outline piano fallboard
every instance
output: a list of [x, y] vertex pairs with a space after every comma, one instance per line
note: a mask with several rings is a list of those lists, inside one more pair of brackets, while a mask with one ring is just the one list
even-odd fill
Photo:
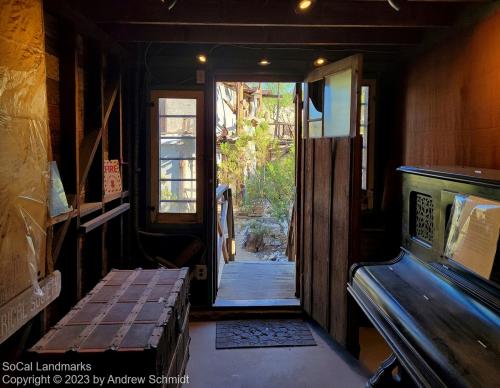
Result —
[[429, 387], [447, 386], [452, 387], [500, 387], [500, 320], [499, 311], [493, 306], [482, 301], [442, 275], [432, 266], [420, 260], [409, 252], [402, 248], [401, 254], [393, 261], [381, 263], [359, 264], [352, 267], [348, 290], [392, 349], [402, 365], [417, 385]]

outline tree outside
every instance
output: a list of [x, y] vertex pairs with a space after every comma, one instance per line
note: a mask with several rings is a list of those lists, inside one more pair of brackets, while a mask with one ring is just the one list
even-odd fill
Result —
[[[295, 190], [295, 151], [294, 142], [295, 130], [294, 83], [229, 83], [219, 82], [217, 86], [217, 144], [218, 184], [229, 184], [233, 192], [237, 233], [240, 232], [240, 249], [259, 252], [259, 258], [278, 259], [283, 260]], [[255, 247], [247, 241], [257, 235], [263, 246]]]

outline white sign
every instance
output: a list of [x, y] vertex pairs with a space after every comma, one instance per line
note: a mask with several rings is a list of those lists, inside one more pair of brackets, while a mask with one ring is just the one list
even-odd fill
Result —
[[33, 288], [27, 289], [0, 308], [0, 344], [2, 343], [46, 307], [59, 296], [61, 289], [61, 275], [59, 271], [55, 271], [44, 279], [40, 281], [40, 287], [42, 291], [42, 295], [35, 294]]

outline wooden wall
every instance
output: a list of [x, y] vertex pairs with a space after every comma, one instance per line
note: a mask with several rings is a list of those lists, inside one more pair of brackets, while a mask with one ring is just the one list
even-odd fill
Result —
[[403, 123], [404, 141], [404, 163], [408, 165], [458, 165], [500, 169], [500, 10], [497, 6], [497, 10], [492, 12], [480, 22], [445, 41], [419, 57], [409, 67], [405, 103], [405, 118]]
[[360, 159], [359, 154], [361, 147], [360, 138], [301, 139], [301, 157], [300, 161], [301, 181], [304, 182], [300, 195], [302, 199], [300, 208], [302, 213], [300, 218], [299, 255], [302, 259], [301, 265], [303, 269], [301, 294], [304, 310], [325, 329], [329, 332], [336, 341], [345, 346], [351, 347], [349, 328], [355, 327], [349, 323], [349, 312], [350, 308], [346, 288], [350, 266], [356, 259], [355, 243], [357, 234], [359, 210], [359, 189], [359, 177], [353, 171], [360, 171], [360, 166], [354, 164]]

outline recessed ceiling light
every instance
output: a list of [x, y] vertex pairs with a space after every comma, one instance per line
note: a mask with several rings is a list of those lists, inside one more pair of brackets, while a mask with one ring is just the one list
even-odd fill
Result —
[[318, 58], [314, 60], [314, 65], [319, 67], [320, 66], [324, 65], [324, 63], [325, 65], [327, 61], [326, 59], [322, 57], [318, 57]]
[[312, 6], [313, 2], [313, 0], [299, 0], [297, 3], [296, 10], [300, 12], [306, 11], [307, 10]]
[[207, 62], [207, 56], [204, 54], [198, 54], [197, 57], [198, 62], [203, 63], [203, 64]]
[[270, 65], [271, 62], [266, 58], [264, 58], [259, 61], [259, 65], [263, 66], [267, 66]]

